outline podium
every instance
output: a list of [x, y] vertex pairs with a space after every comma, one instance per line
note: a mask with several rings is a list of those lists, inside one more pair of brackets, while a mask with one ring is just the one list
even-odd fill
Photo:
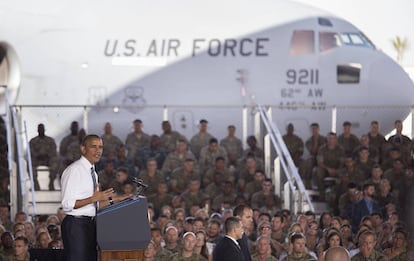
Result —
[[97, 240], [100, 251], [100, 261], [111, 261], [113, 260], [120, 261], [128, 260], [129, 261], [142, 260], [144, 250], [147, 246], [151, 238], [148, 216], [148, 208], [147, 199], [144, 197], [138, 196], [112, 205], [98, 211], [96, 220], [97, 228]]

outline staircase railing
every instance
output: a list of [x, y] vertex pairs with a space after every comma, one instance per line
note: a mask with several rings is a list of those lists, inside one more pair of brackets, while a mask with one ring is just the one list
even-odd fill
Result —
[[[13, 124], [15, 133], [17, 162], [18, 170], [18, 175], [20, 183], [19, 189], [16, 190], [20, 195], [18, 205], [20, 205], [22, 210], [30, 215], [35, 216], [37, 213], [36, 201], [36, 197], [34, 189], [34, 182], [32, 165], [31, 161], [30, 148], [28, 140], [26, 125], [25, 122], [22, 127], [19, 115], [18, 108], [13, 108], [11, 111], [13, 120]], [[26, 184], [27, 182], [27, 172], [28, 170], [30, 186], [31, 190], [28, 192]], [[32, 208], [29, 208], [28, 201], [29, 203], [29, 197], [28, 193], [30, 191], [32, 200], [31, 202]], [[32, 209], [31, 213], [29, 213], [28, 209]]]
[[[296, 213], [308, 210], [314, 211], [314, 207], [309, 195], [305, 188], [301, 178], [284, 141], [278, 127], [272, 120], [269, 114], [262, 106], [258, 105], [257, 107], [257, 111], [260, 116], [260, 119], [266, 130], [264, 137], [265, 149], [265, 162], [271, 162], [274, 157], [273, 166], [273, 170], [268, 173], [273, 173], [273, 178], [275, 185], [275, 193], [281, 195], [281, 190], [283, 186], [284, 207], [287, 208]], [[275, 157], [272, 154], [270, 148], [273, 148], [276, 153]], [[286, 182], [285, 184], [282, 178], [285, 178]]]

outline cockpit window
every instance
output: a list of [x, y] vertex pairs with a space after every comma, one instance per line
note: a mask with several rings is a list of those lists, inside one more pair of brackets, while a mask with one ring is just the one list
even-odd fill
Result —
[[319, 32], [319, 50], [322, 52], [341, 46], [341, 42], [340, 38], [338, 34], [333, 32]]
[[332, 23], [329, 19], [320, 17], [318, 19], [318, 24], [322, 26], [327, 26], [331, 27], [333, 26]]
[[375, 47], [373, 44], [363, 33], [359, 32], [353, 32], [351, 33], [341, 33], [341, 39], [344, 45], [354, 46], [365, 47], [375, 49]]
[[315, 43], [315, 35], [314, 31], [308, 30], [296, 30], [298, 31], [294, 31], [291, 40], [289, 52], [292, 55], [304, 55], [311, 54], [315, 52], [315, 46], [314, 41]]

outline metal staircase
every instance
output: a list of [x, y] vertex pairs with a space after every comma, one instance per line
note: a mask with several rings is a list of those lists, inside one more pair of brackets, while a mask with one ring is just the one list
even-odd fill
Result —
[[[34, 198], [29, 195], [26, 202], [27, 210], [29, 214], [36, 213], [37, 215], [50, 214], [56, 214], [57, 209], [61, 206], [61, 197], [60, 184], [57, 178], [54, 183], [55, 191], [48, 191], [49, 177], [49, 170], [47, 166], [40, 166], [37, 168], [39, 187], [40, 185], [40, 191], [34, 191]], [[36, 208], [35, 210], [34, 205]]]
[[[10, 108], [7, 105], [5, 120], [9, 132], [14, 134], [12, 139], [11, 134], [7, 144], [14, 144], [14, 146], [9, 146], [10, 155], [8, 164], [12, 166], [10, 170], [11, 175], [10, 182], [10, 188], [11, 200], [10, 204], [12, 211], [20, 210], [25, 211], [28, 215], [33, 216], [45, 214], [55, 214], [60, 205], [60, 186], [59, 182], [55, 181], [55, 188], [58, 190], [52, 191], [48, 191], [49, 175], [49, 169], [45, 166], [38, 166], [38, 179], [41, 190], [37, 191], [34, 190], [34, 184], [29, 143], [25, 123], [21, 124], [21, 122], [18, 108], [14, 107]], [[11, 155], [16, 155], [16, 164], [12, 159]]]
[[271, 112], [266, 110], [261, 106], [257, 104], [255, 119], [255, 132], [258, 136], [263, 138], [263, 144], [265, 155], [265, 173], [271, 173], [273, 182], [275, 187], [275, 193], [282, 198], [282, 207], [288, 209], [294, 213], [300, 212], [304, 212], [308, 210], [315, 212], [314, 206], [309, 194], [304, 185], [296, 167], [293, 162], [286, 145], [283, 140], [278, 127], [271, 119]]

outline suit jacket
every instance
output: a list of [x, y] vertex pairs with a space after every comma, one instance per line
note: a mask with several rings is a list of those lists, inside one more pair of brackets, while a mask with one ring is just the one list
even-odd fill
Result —
[[223, 238], [223, 239], [219, 241], [215, 248], [213, 252], [213, 261], [245, 261], [243, 254], [241, 250], [230, 238], [226, 237]]
[[[368, 208], [364, 199], [362, 199], [362, 200], [352, 205], [352, 226], [354, 233], [357, 232], [360, 224], [361, 219], [365, 216], [367, 216], [371, 214], [368, 209]], [[372, 211], [375, 212], [381, 212], [380, 206], [377, 202], [373, 200], [372, 204]]]
[[251, 261], [251, 255], [249, 249], [248, 239], [245, 233], [243, 233], [242, 239], [238, 240], [238, 242], [242, 251], [244, 258], [245, 261]]

